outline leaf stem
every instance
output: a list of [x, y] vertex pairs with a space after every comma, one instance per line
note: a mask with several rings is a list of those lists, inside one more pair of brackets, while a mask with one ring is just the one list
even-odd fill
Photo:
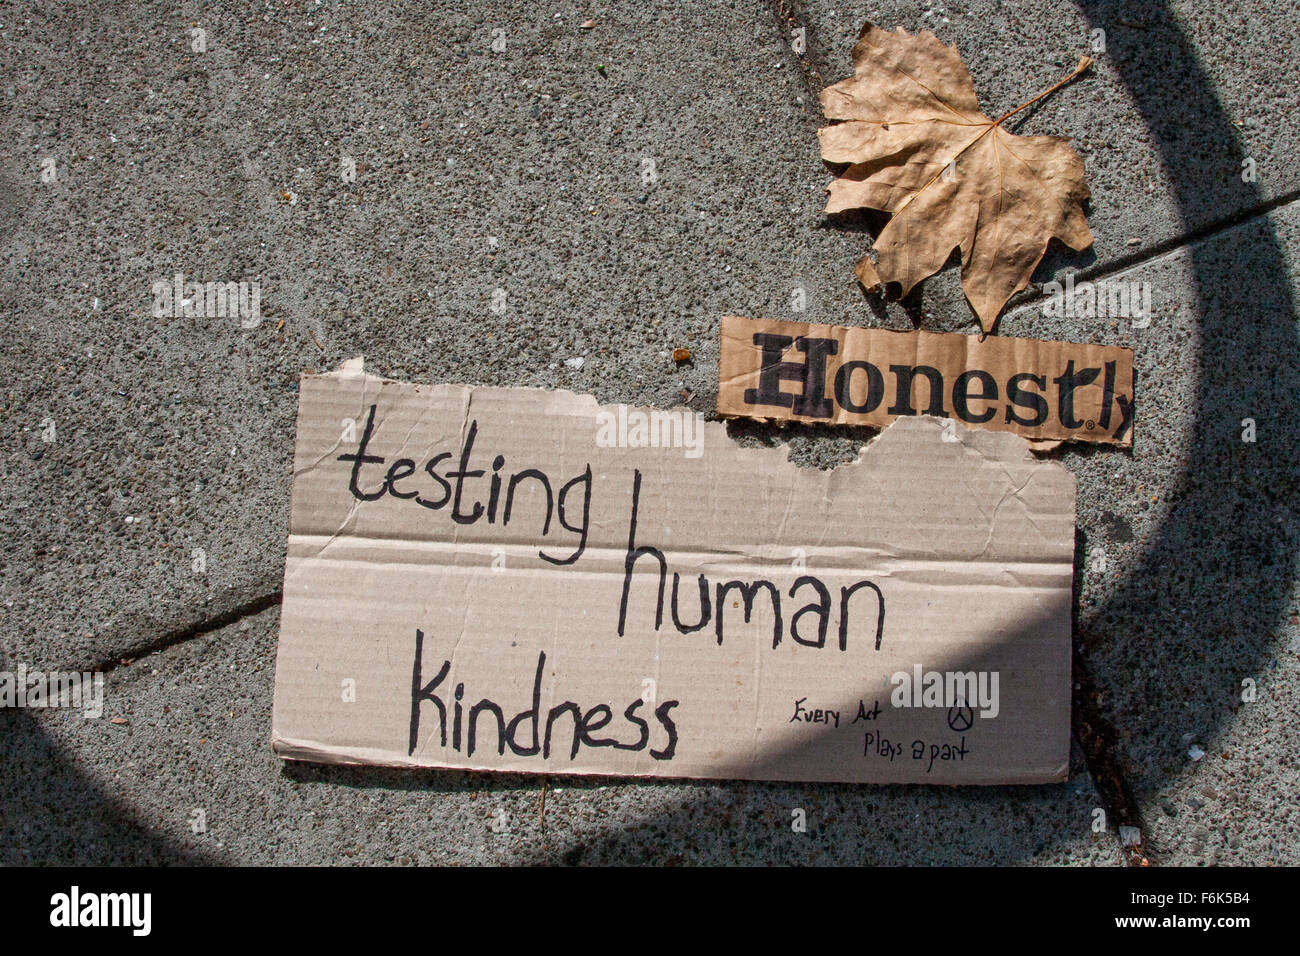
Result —
[[1007, 119], [1046, 97], [1071, 81], [1088, 69], [1093, 63], [1092, 59], [1085, 55], [1080, 60], [1075, 70], [1054, 85], [1018, 107], [1004, 114], [993, 123], [994, 128], [1000, 125]]

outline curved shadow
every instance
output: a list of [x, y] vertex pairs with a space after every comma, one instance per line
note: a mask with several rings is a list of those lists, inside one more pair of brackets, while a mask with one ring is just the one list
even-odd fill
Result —
[[[1300, 555], [1277, 529], [1300, 490], [1300, 426], [1292, 408], [1300, 387], [1296, 317], [1283, 251], [1268, 219], [1256, 218], [1241, 226], [1247, 237], [1228, 255], [1214, 243], [1200, 242], [1188, 247], [1196, 281], [1202, 355], [1208, 357], [1197, 382], [1195, 421], [1186, 461], [1172, 488], [1175, 505], [1151, 538], [1136, 573], [1101, 607], [1089, 613], [1075, 637], [1077, 678], [1089, 694], [1093, 677], [1113, 687], [1124, 687], [1126, 657], [1175, 678], [1147, 689], [1142, 708], [1104, 716], [1121, 719], [1130, 736], [1168, 755], [1181, 755], [1180, 735], [1190, 726], [1220, 731], [1232, 714], [1237, 680], [1258, 670], [1267, 657], [1274, 623], [1285, 606]], [[1245, 155], [1239, 138], [1189, 40], [1164, 1], [1142, 6], [1147, 29], [1129, 57], [1112, 60], [1155, 142], [1184, 221], [1196, 229], [1201, 208], [1251, 210], [1266, 204], [1260, 189], [1237, 176]], [[533, 863], [585, 859], [636, 859], [645, 855], [639, 835], [612, 832], [562, 854], [535, 854]], [[1015, 800], [1031, 808], [1057, 788], [962, 788], [945, 790], [969, 811], [990, 801]], [[706, 801], [698, 798], [642, 826], [653, 832], [694, 830]], [[1132, 11], [1103, 0], [1075, 0], [1089, 26], [1111, 30]], [[1125, 780], [1105, 780], [1107, 768], [1093, 768], [1096, 786], [1105, 797], [1126, 803]], [[1114, 737], [1108, 727], [1079, 727], [1080, 711], [1099, 716], [1092, 702], [1075, 699], [1076, 736]], [[1253, 416], [1261, 439], [1251, 446], [1240, 441], [1240, 421]], [[1169, 777], [1176, 763], [1168, 759], [1147, 779], [1147, 788]], [[1020, 846], [1006, 849], [1024, 859], [1042, 834], [1030, 832]], [[869, 802], [880, 788], [856, 784], [852, 789]], [[795, 795], [806, 788], [770, 785]], [[910, 786], [892, 792], [918, 792]]]
[[[39, 725], [37, 718], [21, 709], [0, 709], [0, 765], [5, 769], [0, 785], [0, 804], [3, 808], [0, 845], [0, 866], [49, 865], [76, 867], [134, 865], [190, 865], [225, 861], [178, 845], [140, 821], [124, 799], [111, 795], [63, 753], [55, 740]], [[63, 712], [68, 719], [84, 719], [74, 712]]]
[[[1187, 246], [1195, 283], [1201, 360], [1187, 460], [1174, 484], [1162, 494], [1173, 506], [1148, 543], [1137, 570], [1104, 605], [1089, 613], [1075, 644], [1086, 644], [1093, 671], [1112, 687], [1124, 687], [1126, 669], [1140, 661], [1166, 678], [1144, 686], [1141, 704], [1114, 713], [1131, 736], [1165, 757], [1141, 756], [1157, 764], [1145, 777], [1146, 790], [1154, 788], [1184, 761], [1181, 735], [1190, 728], [1218, 734], [1235, 711], [1241, 677], [1257, 672], [1267, 658], [1275, 624], [1286, 606], [1300, 553], [1281, 531], [1300, 489], [1300, 430], [1293, 409], [1300, 382], [1297, 316], [1285, 254], [1270, 220], [1259, 216], [1237, 225], [1233, 241], [1200, 241]], [[1193, 47], [1164, 2], [1142, 6], [1148, 30], [1114, 63], [1159, 152], [1185, 224], [1202, 228], [1200, 209], [1256, 210], [1267, 203], [1258, 186], [1242, 181], [1243, 145]], [[1109, 30], [1119, 10], [1101, 0], [1076, 0], [1089, 25]], [[1259, 438], [1253, 445], [1241, 441], [1242, 419], [1254, 418]]]

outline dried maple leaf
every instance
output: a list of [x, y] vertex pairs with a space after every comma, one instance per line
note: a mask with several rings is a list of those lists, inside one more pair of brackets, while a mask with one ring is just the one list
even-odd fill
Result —
[[957, 51], [930, 33], [889, 32], [867, 23], [853, 50], [855, 76], [827, 87], [819, 97], [826, 118], [841, 121], [818, 131], [824, 161], [850, 165], [829, 187], [828, 214], [862, 206], [892, 215], [874, 244], [880, 281], [900, 283], [903, 294], [944, 265], [955, 247], [961, 249], [963, 288], [985, 331], [990, 331], [1009, 297], [1025, 287], [1053, 236], [1078, 252], [1094, 241], [1080, 204], [1089, 197], [1082, 161], [1063, 136], [1014, 136], [1002, 126], [1006, 120], [1083, 72], [1092, 62], [1085, 56], [1073, 73], [1047, 91], [993, 121], [981, 113], [971, 78]]

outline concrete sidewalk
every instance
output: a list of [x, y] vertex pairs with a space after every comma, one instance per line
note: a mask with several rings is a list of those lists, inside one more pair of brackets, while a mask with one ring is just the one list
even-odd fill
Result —
[[[0, 575], [0, 660], [39, 669], [109, 666], [104, 720], [55, 711], [0, 711], [0, 859], [6, 862], [867, 862], [955, 863], [1294, 862], [1300, 855], [1297, 796], [1297, 452], [1300, 134], [1285, 114], [1297, 97], [1298, 28], [1285, 12], [1255, 1], [1212, 14], [1177, 4], [732, 2], [700, 6], [619, 0], [589, 7], [493, 1], [487, 11], [424, 1], [368, 10], [238, 3], [38, 9], [0, 2], [4, 147], [0, 148], [0, 311], [4, 324], [4, 557]], [[280, 763], [267, 744], [299, 374], [364, 354], [369, 369], [398, 379], [568, 387], [607, 401], [714, 408], [718, 321], [724, 313], [789, 317], [792, 291], [805, 289], [811, 321], [973, 331], [953, 268], [901, 304], [866, 299], [851, 274], [869, 239], [862, 226], [825, 220], [815, 90], [850, 73], [849, 47], [868, 13], [879, 25], [931, 29], [960, 48], [988, 112], [998, 116], [1056, 81], [1087, 51], [1098, 66], [1024, 117], [1017, 131], [1072, 135], [1088, 167], [1095, 248], [1082, 256], [1053, 252], [1035, 277], [1148, 281], [1154, 293], [1153, 320], [1049, 318], [1035, 286], [1012, 301], [999, 333], [1131, 345], [1139, 367], [1137, 441], [1132, 454], [1083, 449], [1060, 454], [1079, 479], [1079, 713], [1088, 718], [1070, 782], [1055, 787], [958, 789], [552, 780], [540, 820], [540, 777], [346, 770]], [[259, 280], [262, 320], [154, 318], [151, 285], [178, 273], [191, 280]], [[787, 444], [795, 461], [822, 468], [849, 459], [866, 435], [737, 425], [737, 440]], [[1123, 853], [1115, 835], [1121, 818], [1143, 825], [1142, 851]], [[789, 831], [794, 807], [808, 810], [809, 834]], [[696, 360], [679, 369], [669, 355], [682, 345]], [[1256, 420], [1256, 442], [1240, 440], [1244, 418]]]

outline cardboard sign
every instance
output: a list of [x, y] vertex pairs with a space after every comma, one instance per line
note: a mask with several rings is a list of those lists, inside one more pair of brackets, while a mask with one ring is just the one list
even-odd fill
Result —
[[882, 427], [901, 417], [922, 414], [949, 417], [969, 427], [1017, 433], [1033, 441], [1076, 440], [1127, 447], [1132, 445], [1133, 387], [1132, 351], [1126, 348], [990, 336], [985, 338], [958, 334], [897, 331], [725, 317], [721, 328], [719, 415]]
[[905, 418], [886, 430], [853, 461], [828, 471], [795, 467], [781, 449], [743, 447], [696, 411], [601, 407], [592, 397], [544, 390], [405, 384], [369, 376], [351, 362], [340, 373], [302, 379], [273, 722], [273, 748], [286, 759], [576, 774], [823, 781], [1025, 783], [1064, 779], [1069, 751], [1074, 479], [1060, 464], [1035, 460], [1019, 436], [957, 429], [950, 441], [939, 418]]

